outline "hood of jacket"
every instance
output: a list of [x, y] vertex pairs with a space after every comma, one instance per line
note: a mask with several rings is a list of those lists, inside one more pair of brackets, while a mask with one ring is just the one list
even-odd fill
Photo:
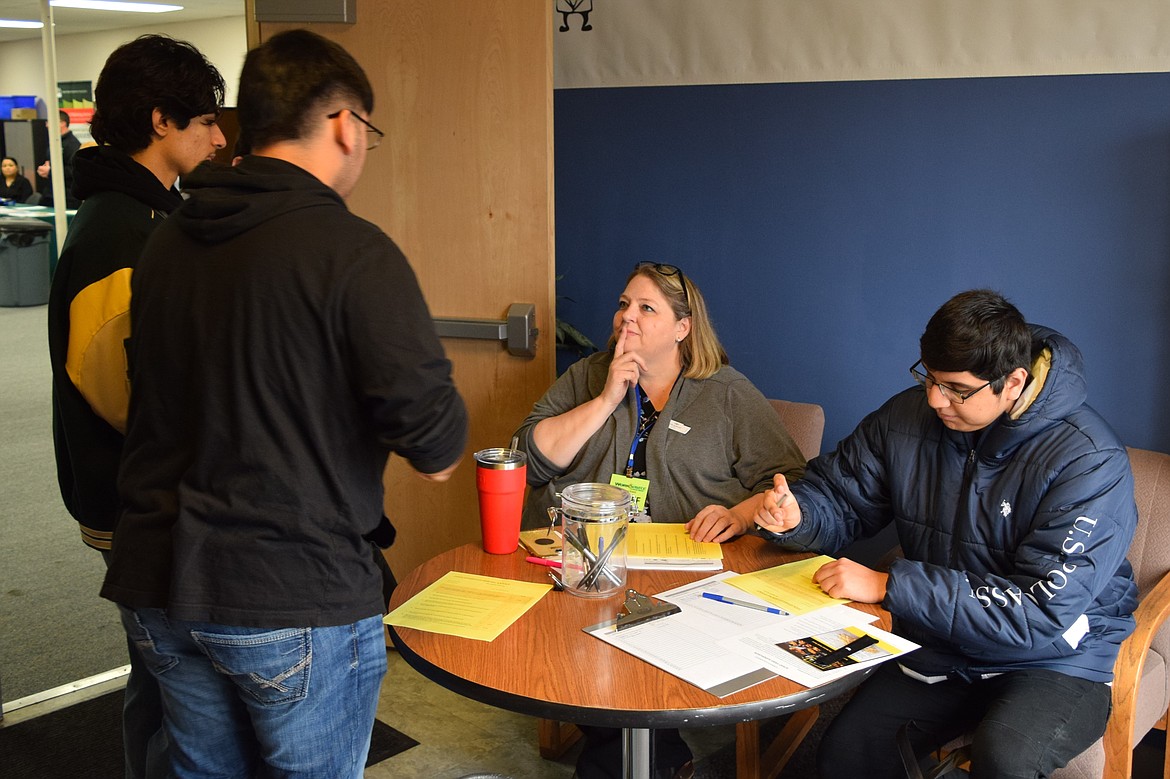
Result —
[[79, 150], [73, 158], [73, 194], [81, 200], [102, 192], [110, 191], [125, 194], [160, 212], [168, 214], [176, 210], [184, 201], [176, 188], [167, 189], [152, 172], [123, 152], [109, 146], [95, 146]]
[[1019, 445], [1054, 425], [1062, 424], [1074, 410], [1084, 405], [1087, 395], [1081, 352], [1069, 339], [1052, 329], [1037, 325], [1031, 325], [1036, 356], [1030, 373], [1032, 382], [1042, 381], [1043, 385], [1023, 409], [1004, 416], [998, 422], [987, 429], [986, 438], [979, 446], [982, 456], [994, 459], [1005, 459]]
[[247, 156], [237, 166], [203, 165], [184, 181], [184, 190], [189, 199], [173, 218], [184, 232], [202, 243], [215, 244], [229, 240], [272, 219], [301, 209], [324, 206], [345, 207], [343, 199], [333, 190], [307, 171], [289, 162], [269, 157]]

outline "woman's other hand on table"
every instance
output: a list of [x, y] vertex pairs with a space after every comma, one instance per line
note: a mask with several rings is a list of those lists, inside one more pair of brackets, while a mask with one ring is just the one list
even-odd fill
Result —
[[692, 540], [699, 542], [708, 542], [723, 543], [731, 540], [747, 531], [750, 527], [750, 520], [745, 520], [735, 514], [731, 509], [718, 505], [709, 505], [698, 512], [695, 517], [686, 523], [685, 527]]

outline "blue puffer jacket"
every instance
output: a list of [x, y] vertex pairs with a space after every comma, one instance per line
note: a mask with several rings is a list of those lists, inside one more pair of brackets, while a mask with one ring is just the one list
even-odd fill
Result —
[[786, 547], [835, 554], [859, 537], [872, 535], [893, 521], [905, 557], [891, 565], [884, 607], [893, 613], [896, 631], [924, 646], [903, 663], [927, 677], [950, 673], [967, 678], [1023, 668], [1045, 668], [1093, 681], [1110, 681], [1119, 644], [1132, 631], [1137, 592], [1126, 555], [1137, 521], [1132, 475], [1125, 448], [1105, 421], [1086, 404], [1081, 353], [1069, 340], [1049, 329], [1032, 327], [1050, 354], [1050, 368], [1039, 393], [1021, 415], [1005, 415], [979, 434], [953, 432], [942, 425], [918, 386], [898, 394], [869, 416], [832, 453], [810, 461], [804, 480], [790, 486], [803, 514], [800, 526], [772, 538]]

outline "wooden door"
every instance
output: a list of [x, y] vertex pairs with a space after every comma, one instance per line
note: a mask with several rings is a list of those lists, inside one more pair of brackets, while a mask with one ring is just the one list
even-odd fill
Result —
[[465, 460], [447, 484], [433, 485], [418, 479], [401, 459], [392, 457], [385, 474], [386, 510], [400, 533], [387, 557], [400, 577], [434, 554], [480, 538], [472, 453], [479, 448], [508, 445], [512, 432], [553, 379], [555, 371], [554, 312], [551, 4], [545, 0], [493, 0], [477, 2], [441, 2], [437, 0], [379, 0], [360, 3], [357, 24], [258, 24], [254, 32], [261, 40], [290, 27], [307, 27], [343, 45], [368, 72], [376, 96], [371, 121], [387, 134], [380, 148], [370, 152], [362, 180], [349, 200], [351, 210], [381, 226], [402, 248], [415, 270], [434, 317], [504, 319], [510, 303], [535, 303], [539, 333], [536, 359], [510, 356], [499, 342], [444, 339], [444, 346], [455, 365], [455, 380], [470, 410], [471, 433]]

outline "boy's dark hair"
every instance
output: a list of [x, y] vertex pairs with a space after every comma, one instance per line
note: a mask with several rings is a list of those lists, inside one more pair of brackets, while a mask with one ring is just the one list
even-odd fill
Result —
[[69, 114], [65, 110], [61, 109], [59, 112], [59, 122], [64, 123], [67, 127], [71, 125], [71, 120]]
[[924, 365], [933, 371], [956, 372], [968, 371], [980, 379], [991, 382], [992, 391], [998, 394], [1003, 390], [1005, 376], [1016, 368], [1031, 366], [1033, 336], [1020, 311], [1000, 294], [991, 290], [981, 289], [960, 293], [949, 300], [931, 317], [920, 340], [920, 356]]
[[361, 109], [368, 113], [373, 110], [373, 92], [365, 73], [352, 56], [339, 45], [307, 30], [297, 29], [277, 34], [247, 54], [240, 77], [237, 115], [241, 133], [248, 141], [252, 150], [262, 149], [276, 142], [302, 139], [311, 135], [315, 113], [342, 108]]
[[90, 129], [95, 142], [112, 146], [127, 154], [134, 154], [148, 147], [153, 139], [153, 110], [157, 109], [180, 129], [185, 129], [194, 117], [219, 113], [223, 104], [225, 89], [223, 78], [215, 67], [192, 44], [163, 35], [147, 34], [120, 46], [106, 60], [95, 88], [95, 107]]

